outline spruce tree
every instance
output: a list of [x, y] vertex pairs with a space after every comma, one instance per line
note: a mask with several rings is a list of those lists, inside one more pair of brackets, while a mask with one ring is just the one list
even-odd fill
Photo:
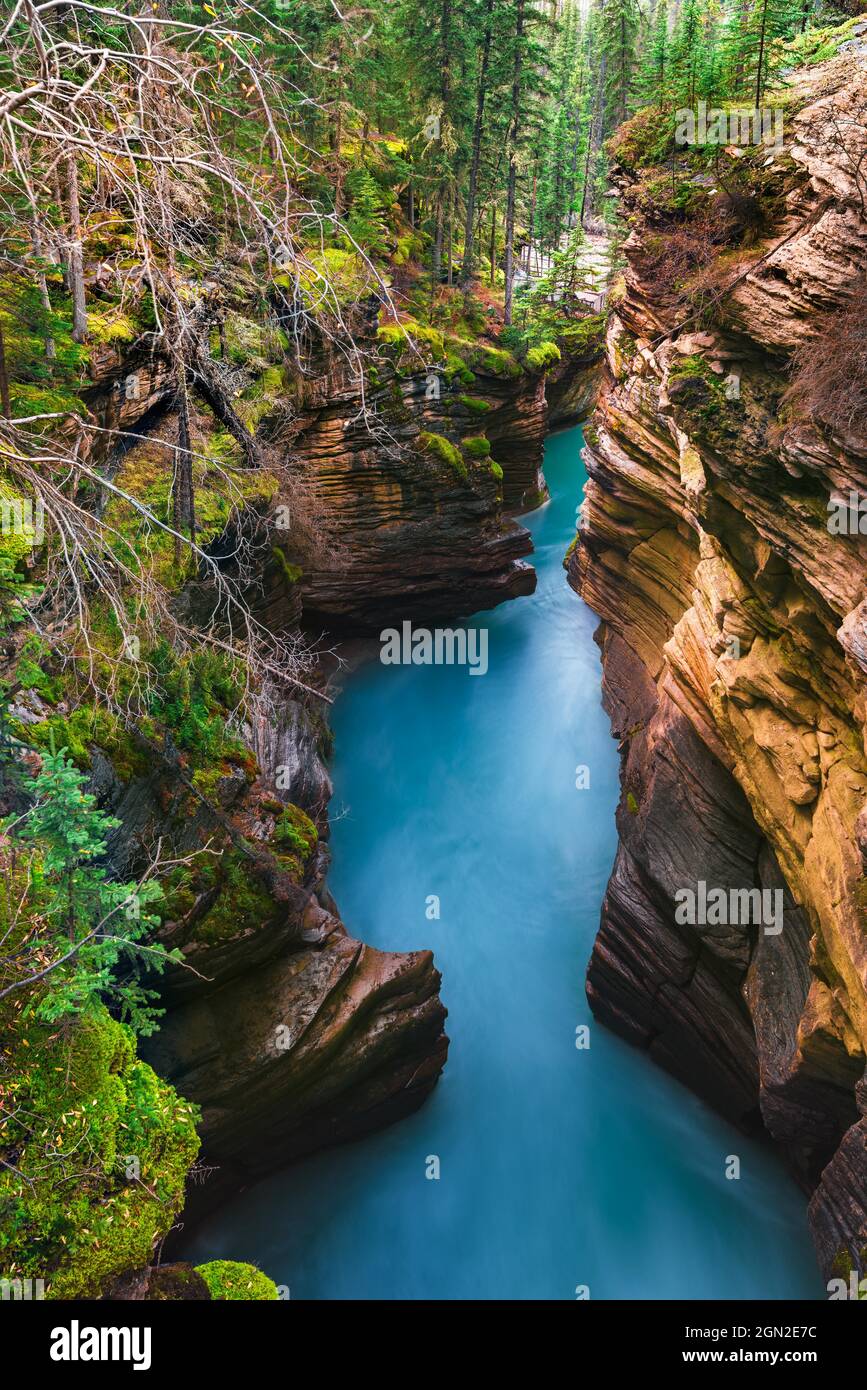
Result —
[[606, 0], [601, 18], [601, 46], [606, 68], [605, 88], [608, 118], [614, 125], [628, 118], [635, 70], [640, 16], [637, 0]]

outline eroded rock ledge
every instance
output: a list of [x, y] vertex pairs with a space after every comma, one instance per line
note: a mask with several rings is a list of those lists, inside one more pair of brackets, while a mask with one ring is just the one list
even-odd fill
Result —
[[[291, 701], [276, 717], [270, 710], [247, 731], [257, 756], [255, 780], [227, 777], [205, 803], [170, 758], [155, 761], [150, 775], [120, 788], [106, 765], [102, 796], [123, 823], [111, 851], [116, 864], [135, 855], [136, 844], [159, 829], [179, 857], [208, 845], [220, 864], [218, 880], [199, 882], [168, 900], [179, 909], [162, 933], [167, 945], [181, 949], [186, 965], [171, 968], [158, 984], [167, 1012], [156, 1035], [140, 1044], [154, 1068], [201, 1108], [202, 1162], [207, 1178], [188, 1185], [187, 1225], [241, 1186], [320, 1147], [352, 1138], [413, 1111], [433, 1087], [447, 1057], [446, 1011], [439, 997], [440, 976], [430, 951], [384, 953], [351, 938], [326, 887], [329, 780], [322, 758], [322, 713]], [[310, 850], [287, 856], [279, 851], [281, 806], [287, 806], [301, 829], [308, 827]], [[279, 769], [280, 801], [274, 795]]]
[[[617, 180], [632, 223], [624, 291], [608, 340], [609, 378], [587, 439], [588, 485], [579, 541], [569, 561], [570, 581], [601, 618], [605, 702], [622, 749], [620, 844], [588, 973], [588, 995], [595, 1013], [744, 1128], [768, 1130], [811, 1195], [810, 1220], [824, 1276], [867, 1268], [867, 1099], [863, 1082], [867, 1029], [865, 673], [867, 669], [867, 552], [862, 538], [829, 535], [826, 506], [832, 493], [867, 492], [867, 440], [839, 437], [821, 423], [779, 412], [792, 350], [815, 336], [817, 316], [842, 303], [867, 266], [867, 223], [857, 167], [864, 154], [865, 71], [852, 56], [840, 56], [801, 83], [786, 150], [762, 166], [780, 213], [761, 245], [729, 256], [727, 288], [711, 330], [700, 332], [674, 295], [663, 295], [649, 266], [652, 229], [624, 170]], [[728, 888], [779, 887], [785, 894], [784, 929], [776, 936], [751, 926], [678, 926], [674, 894], [701, 881]], [[734, 371], [740, 396], [727, 397], [722, 380]], [[843, 122], [847, 149], [833, 135]]]

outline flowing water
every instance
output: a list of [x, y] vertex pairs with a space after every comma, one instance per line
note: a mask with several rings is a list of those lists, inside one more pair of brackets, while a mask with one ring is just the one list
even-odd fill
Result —
[[[489, 631], [488, 672], [479, 677], [460, 667], [366, 665], [351, 676], [332, 713], [336, 737], [332, 891], [353, 934], [386, 950], [432, 947], [442, 974], [452, 1052], [437, 1090], [416, 1115], [369, 1139], [322, 1154], [256, 1185], [223, 1208], [197, 1234], [190, 1257], [251, 1260], [299, 1298], [574, 1298], [580, 1285], [594, 1298], [782, 1298], [823, 1296], [806, 1228], [804, 1201], [771, 1154], [747, 1141], [641, 1055], [592, 1022], [582, 984], [615, 849], [617, 755], [600, 702], [600, 661], [592, 636], [597, 620], [567, 586], [562, 564], [585, 478], [577, 428], [549, 439], [545, 467], [553, 500], [526, 520], [535, 542], [536, 593], [470, 620]], [[576, 1027], [590, 1023], [590, 1048], [576, 1048]], [[725, 1178], [728, 1155], [741, 1157], [740, 1179]], [[577, 766], [588, 767], [590, 788], [576, 789]], [[439, 920], [428, 920], [431, 897], [439, 898]]]

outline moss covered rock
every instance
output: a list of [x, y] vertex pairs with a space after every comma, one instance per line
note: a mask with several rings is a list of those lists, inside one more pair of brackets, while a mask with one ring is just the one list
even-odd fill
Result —
[[433, 456], [441, 462], [447, 465], [459, 476], [463, 478], [467, 478], [467, 466], [458, 448], [444, 436], [434, 433], [423, 431], [418, 435], [418, 445], [423, 452]]
[[279, 1297], [277, 1288], [273, 1281], [251, 1264], [220, 1260], [215, 1260], [196, 1267], [196, 1272], [207, 1283], [212, 1299], [232, 1301], [276, 1301]]
[[198, 1152], [197, 1111], [137, 1057], [132, 1033], [102, 1010], [94, 1017], [70, 1024], [66, 1030], [31, 1024], [9, 1013], [2, 1033], [3, 1051], [16, 1059], [4, 1081], [5, 1117], [0, 1127], [0, 1153], [8, 1166], [0, 1171], [0, 1276], [44, 1279], [48, 1298], [96, 1298], [114, 1275], [149, 1263], [157, 1242], [166, 1234], [182, 1206], [187, 1172]]
[[468, 437], [462, 440], [461, 447], [465, 455], [473, 459], [478, 459], [486, 457], [490, 455], [491, 449], [490, 443], [486, 437], [480, 435]]

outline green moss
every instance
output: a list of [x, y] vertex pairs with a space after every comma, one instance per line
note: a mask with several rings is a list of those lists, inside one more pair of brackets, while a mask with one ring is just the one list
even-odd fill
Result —
[[405, 327], [396, 323], [388, 323], [379, 327], [377, 331], [377, 336], [380, 342], [388, 346], [394, 346], [403, 344], [407, 335], [407, 331]]
[[453, 362], [458, 365], [451, 373], [466, 382], [465, 372], [470, 372], [470, 381], [475, 380], [475, 373], [479, 372], [497, 377], [514, 378], [521, 375], [522, 367], [513, 354], [505, 349], [447, 334], [445, 341], [447, 352], [447, 377]]
[[32, 632], [25, 640], [20, 650], [18, 662], [15, 669], [14, 678], [24, 690], [34, 690], [44, 699], [53, 703], [60, 699], [63, 688], [62, 678], [50, 674], [43, 668], [51, 663], [51, 653], [46, 643], [36, 634]]
[[[65, 388], [61, 386], [46, 386], [12, 381], [10, 385], [10, 398], [14, 417], [21, 417], [42, 414], [70, 414], [84, 417], [88, 414], [85, 404], [72, 388]], [[57, 421], [46, 421], [47, 426], [56, 425]]]
[[669, 384], [673, 387], [679, 382], [687, 384], [691, 381], [696, 385], [685, 392], [672, 391], [672, 398], [678, 406], [707, 421], [720, 414], [726, 407], [725, 389], [722, 377], [712, 371], [707, 361], [701, 355], [688, 355], [676, 362], [669, 371]]
[[700, 376], [707, 380], [715, 380], [715, 375], [703, 357], [697, 354], [679, 357], [671, 367], [668, 378], [673, 381], [679, 377], [692, 376]]
[[152, 1267], [148, 1284], [146, 1301], [210, 1301], [211, 1293], [205, 1281], [191, 1265], [181, 1262]]
[[138, 337], [138, 329], [133, 319], [116, 307], [100, 311], [89, 310], [87, 317], [88, 337], [93, 341], [108, 344], [130, 344]]
[[419, 355], [432, 361], [444, 361], [446, 352], [442, 331], [411, 318], [398, 323], [391, 322], [381, 325], [377, 331], [377, 336], [381, 344], [386, 348], [396, 350], [396, 355], [399, 362], [406, 355], [417, 359]]
[[543, 371], [561, 359], [561, 351], [555, 342], [545, 341], [536, 346], [529, 349], [526, 356], [527, 365], [534, 371]]
[[446, 356], [445, 373], [446, 380], [451, 383], [458, 379], [463, 385], [471, 385], [475, 380], [475, 375], [460, 356], [453, 352], [448, 352]]
[[498, 482], [503, 482], [504, 474], [502, 466], [494, 460], [490, 460], [489, 467], [491, 473]]
[[0, 1169], [0, 1276], [45, 1279], [49, 1298], [97, 1298], [109, 1277], [150, 1262], [156, 1242], [165, 1234], [182, 1206], [186, 1174], [197, 1153], [196, 1110], [136, 1057], [132, 1034], [103, 1010], [94, 1017], [76, 1023], [65, 1034], [7, 1017], [2, 1038], [8, 1049], [14, 1042], [14, 1065], [4, 1084], [7, 1107], [0, 1128], [0, 1151], [15, 1154], [14, 1169]]
[[213, 1299], [235, 1301], [272, 1301], [280, 1299], [277, 1288], [272, 1280], [251, 1264], [221, 1260], [216, 1260], [195, 1267], [197, 1272], [205, 1281]]
[[467, 395], [460, 395], [458, 398], [461, 405], [472, 412], [478, 414], [486, 414], [492, 409], [492, 405], [484, 399]]
[[289, 562], [282, 548], [275, 545], [272, 549], [272, 556], [278, 564], [284, 578], [289, 585], [293, 585], [299, 581], [304, 573], [302, 568]]
[[630, 813], [634, 815], [638, 814], [639, 806], [636, 798], [632, 791], [627, 792], [626, 801], [627, 807]]
[[418, 437], [418, 445], [422, 451], [433, 456], [443, 463], [447, 465], [459, 476], [466, 479], [468, 475], [466, 465], [457, 447], [445, 437], [438, 434], [422, 431]]
[[[223, 533], [234, 516], [248, 508], [261, 514], [272, 502], [280, 487], [277, 478], [266, 470], [246, 468], [239, 443], [201, 405], [198, 416], [195, 444], [196, 454], [192, 463], [197, 539], [203, 547]], [[119, 534], [118, 555], [133, 569], [141, 567], [172, 592], [180, 589], [189, 579], [189, 557], [185, 551], [180, 568], [176, 562], [174, 538], [141, 514], [140, 509], [120, 496], [112, 495], [106, 510], [106, 521]], [[118, 486], [163, 523], [170, 521], [172, 468], [166, 468], [167, 450], [157, 438], [139, 441], [125, 456], [116, 479]], [[264, 391], [268, 363], [261, 362], [261, 374], [237, 404], [248, 428], [254, 430], [262, 416], [272, 408], [274, 397]]]
[[[168, 877], [161, 911], [164, 921], [182, 921], [202, 899], [212, 902], [205, 915], [196, 921], [191, 932], [191, 939], [210, 945], [216, 945], [232, 939], [251, 926], [262, 926], [275, 916], [276, 905], [257, 873], [254, 862], [239, 849], [231, 848], [216, 856], [202, 856], [191, 865], [178, 866]], [[288, 862], [283, 865], [289, 871]]]
[[0, 473], [0, 506], [2, 510], [2, 524], [0, 528], [0, 579], [9, 579], [19, 566], [33, 551], [36, 540], [36, 526], [37, 518], [32, 500], [25, 497], [21, 490]]
[[228, 360], [257, 374], [263, 373], [270, 365], [282, 362], [284, 351], [284, 345], [279, 331], [271, 320], [258, 321], [237, 312], [229, 312], [223, 322], [223, 338]]
[[21, 732], [24, 740], [39, 748], [66, 748], [70, 757], [81, 771], [88, 769], [92, 761], [92, 748], [97, 747], [107, 755], [122, 781], [129, 781], [134, 775], [144, 775], [149, 765], [147, 757], [139, 748], [118, 717], [108, 710], [97, 706], [82, 705], [66, 715], [54, 714], [39, 723], [26, 726]]
[[853, 16], [841, 24], [806, 29], [784, 45], [787, 53], [791, 54], [794, 66], [813, 66], [826, 61], [835, 56], [843, 42], [852, 37], [852, 31], [859, 21], [859, 16]]
[[281, 812], [276, 823], [272, 841], [278, 849], [291, 851], [299, 854], [306, 863], [318, 842], [318, 832], [314, 824], [302, 809], [289, 802]]
[[609, 153], [614, 160], [628, 170], [634, 172], [644, 166], [662, 163], [674, 137], [674, 121], [672, 116], [666, 113], [662, 118], [657, 108], [648, 106], [620, 125], [608, 144]]
[[490, 455], [491, 449], [490, 443], [486, 437], [481, 435], [464, 438], [461, 442], [461, 448], [465, 455], [474, 459], [484, 458]]
[[[371, 288], [371, 274], [364, 261], [355, 250], [336, 247], [307, 247], [298, 275], [298, 286], [311, 307], [320, 305], [324, 297], [331, 305], [335, 301], [343, 307], [356, 303]], [[292, 273], [275, 275], [275, 284], [290, 291], [296, 288]]]
[[421, 255], [424, 247], [424, 238], [417, 233], [408, 233], [397, 237], [395, 250], [391, 258], [394, 266], [400, 266]]
[[[859, 1275], [859, 1285], [863, 1281], [867, 1267], [867, 1246], [863, 1246], [858, 1257], [857, 1264], [851, 1250], [843, 1246], [837, 1253], [831, 1265], [831, 1272], [833, 1277], [842, 1279], [849, 1285], [853, 1271]], [[863, 1291], [859, 1288], [857, 1295], [858, 1300], [867, 1300], [867, 1290]]]
[[244, 691], [244, 673], [237, 658], [206, 648], [180, 658], [164, 642], [147, 655], [158, 682], [149, 699], [149, 713], [161, 724], [169, 728], [176, 743], [187, 754], [192, 768], [207, 767], [228, 756], [244, 762], [249, 753], [239, 735], [227, 728], [228, 717], [242, 706]]
[[576, 320], [557, 323], [556, 328], [562, 351], [568, 356], [582, 357], [591, 356], [602, 351], [607, 323], [607, 314], [602, 313], [595, 315], [588, 315]]

